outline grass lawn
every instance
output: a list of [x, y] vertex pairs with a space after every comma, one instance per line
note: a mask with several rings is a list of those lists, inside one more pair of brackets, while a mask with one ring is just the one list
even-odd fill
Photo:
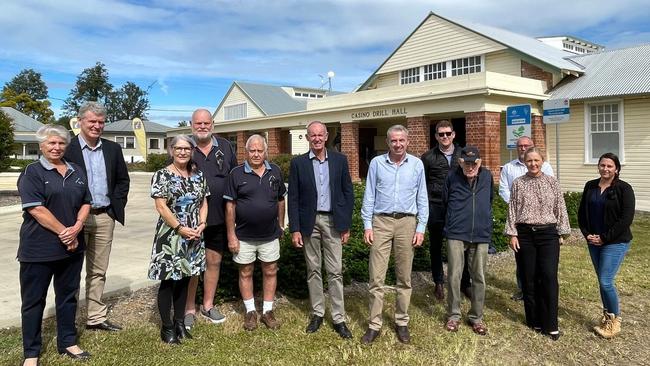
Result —
[[[162, 344], [159, 339], [158, 317], [155, 306], [155, 288], [145, 289], [128, 296], [113, 299], [111, 319], [126, 326], [124, 331], [111, 334], [86, 331], [80, 326], [80, 346], [94, 355], [87, 365], [216, 365], [220, 364], [281, 365], [377, 365], [485, 364], [489, 365], [518, 364], [570, 365], [650, 364], [650, 331], [644, 322], [650, 307], [650, 215], [637, 215], [633, 231], [635, 239], [619, 273], [618, 279], [623, 321], [623, 333], [611, 340], [600, 339], [590, 330], [600, 316], [601, 306], [596, 278], [584, 243], [578, 239], [562, 247], [560, 265], [560, 327], [564, 335], [555, 342], [530, 330], [524, 325], [523, 304], [509, 299], [514, 289], [514, 256], [510, 252], [491, 257], [488, 270], [485, 318], [490, 333], [483, 337], [475, 335], [468, 326], [462, 326], [457, 334], [444, 331], [445, 304], [433, 301], [433, 286], [426, 274], [416, 274], [410, 311], [412, 344], [403, 346], [396, 339], [391, 318], [394, 307], [394, 296], [389, 290], [385, 302], [385, 321], [381, 336], [370, 346], [361, 345], [360, 338], [365, 330], [368, 311], [366, 285], [356, 284], [347, 288], [346, 307], [355, 339], [346, 341], [339, 339], [327, 322], [316, 334], [307, 335], [304, 330], [308, 320], [308, 301], [279, 298], [276, 315], [283, 323], [282, 328], [275, 332], [260, 328], [253, 332], [245, 332], [242, 328], [243, 317], [241, 303], [228, 303], [220, 306], [229, 319], [221, 326], [199, 321], [192, 333], [195, 338], [177, 346]], [[0, 331], [0, 365], [19, 365], [22, 359], [21, 337], [19, 327]], [[50, 319], [45, 322], [44, 333], [45, 348], [41, 359], [43, 365], [72, 365], [79, 364], [56, 354], [54, 321]], [[466, 300], [463, 305], [464, 315], [469, 308]]]

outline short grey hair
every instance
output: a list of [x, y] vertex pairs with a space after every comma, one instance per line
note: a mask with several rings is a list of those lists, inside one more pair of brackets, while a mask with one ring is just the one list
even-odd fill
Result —
[[67, 129], [60, 125], [52, 124], [45, 124], [37, 130], [35, 134], [39, 144], [45, 142], [49, 137], [54, 136], [60, 137], [64, 139], [66, 143], [66, 145], [70, 143], [70, 135]]
[[309, 135], [309, 130], [312, 126], [317, 125], [322, 125], [325, 131], [325, 134], [328, 134], [327, 126], [322, 122], [318, 120], [316, 120], [309, 122], [306, 127], [307, 135]]
[[268, 149], [268, 145], [265, 138], [262, 136], [258, 134], [253, 134], [248, 138], [245, 146], [247, 151], [249, 150], [250, 145], [254, 140], [258, 140], [262, 141], [264, 148], [264, 152], [266, 153]]
[[185, 141], [186, 142], [192, 147], [194, 146], [194, 143], [191, 138], [185, 135], [178, 135], [174, 137], [173, 137], [170, 142], [168, 148], [168, 152], [170, 156], [173, 156], [172, 153], [173, 148], [181, 141]]
[[94, 101], [87, 101], [79, 108], [78, 115], [78, 119], [82, 119], [87, 112], [91, 112], [99, 116], [106, 116], [107, 112], [105, 106], [102, 104], [98, 102]]
[[402, 132], [408, 137], [409, 132], [407, 128], [402, 125], [398, 124], [397, 124], [388, 128], [387, 133], [387, 139], [386, 137], [387, 142], [389, 141], [390, 137], [390, 135], [394, 132]]

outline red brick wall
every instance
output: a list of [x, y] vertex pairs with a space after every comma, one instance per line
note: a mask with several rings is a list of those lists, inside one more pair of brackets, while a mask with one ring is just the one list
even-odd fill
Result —
[[500, 155], [500, 129], [501, 115], [497, 112], [470, 112], [465, 114], [466, 134], [466, 144], [478, 147], [480, 151], [482, 162], [482, 166], [489, 168], [494, 178], [496, 184], [499, 180], [501, 162]]
[[275, 128], [267, 130], [268, 141], [267, 139], [268, 148], [267, 155], [267, 159], [270, 160], [277, 156], [283, 151], [282, 147], [282, 143], [281, 128]]
[[553, 85], [553, 78], [551, 73], [545, 71], [541, 68], [521, 60], [521, 76], [527, 78], [535, 79], [537, 80], [546, 81], [547, 85], [546, 90], [549, 90]]
[[238, 163], [243, 163], [246, 157], [246, 142], [249, 136], [248, 135], [245, 131], [238, 131], [237, 134], [237, 150], [236, 152]]
[[418, 157], [428, 150], [429, 150], [430, 142], [429, 128], [431, 120], [427, 117], [423, 116], [413, 117], [407, 118], [407, 127], [409, 131], [409, 145], [408, 152]]
[[361, 180], [359, 172], [359, 122], [341, 123], [341, 152], [347, 156], [348, 160], [350, 174], [353, 182], [358, 182]]
[[531, 115], [531, 131], [532, 136], [530, 136], [533, 140], [535, 146], [541, 149], [546, 154], [546, 126], [543, 122], [543, 117], [538, 115]]

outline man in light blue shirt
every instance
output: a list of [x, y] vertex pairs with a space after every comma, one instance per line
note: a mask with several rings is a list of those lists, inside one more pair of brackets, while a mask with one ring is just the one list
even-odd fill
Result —
[[421, 160], [407, 152], [408, 143], [408, 130], [399, 124], [388, 128], [387, 135], [388, 153], [375, 157], [370, 163], [361, 213], [364, 226], [364, 240], [370, 247], [369, 270], [370, 312], [368, 329], [362, 338], [362, 343], [369, 344], [377, 338], [382, 325], [382, 316], [384, 292], [383, 287], [391, 250], [394, 249], [395, 257], [396, 286], [397, 294], [395, 314], [396, 331], [398, 340], [403, 343], [410, 343], [408, 308], [411, 294], [411, 274], [414, 249], [422, 245], [429, 212], [427, 192], [423, 164]]

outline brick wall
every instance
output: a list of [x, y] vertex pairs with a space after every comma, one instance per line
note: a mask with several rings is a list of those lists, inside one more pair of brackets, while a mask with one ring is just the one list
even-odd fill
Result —
[[466, 134], [466, 144], [478, 147], [480, 151], [482, 162], [482, 166], [489, 168], [494, 178], [496, 184], [499, 180], [501, 160], [500, 162], [500, 129], [501, 115], [497, 112], [470, 112], [465, 114]]
[[281, 134], [282, 132], [280, 128], [275, 128], [267, 130], [268, 141], [267, 139], [268, 148], [267, 155], [267, 159], [270, 160], [277, 156], [283, 151], [282, 144], [282, 138]]
[[408, 152], [418, 157], [428, 150], [430, 145], [430, 139], [429, 128], [431, 120], [427, 117], [423, 116], [413, 117], [407, 118], [407, 127], [409, 131], [409, 145]]
[[546, 154], [546, 126], [543, 122], [543, 117], [538, 115], [531, 115], [531, 137], [536, 147], [540, 148]]
[[535, 79], [537, 80], [546, 81], [547, 85], [546, 90], [549, 90], [553, 85], [553, 78], [552, 73], [545, 71], [539, 67], [526, 62], [526, 61], [521, 60], [521, 76], [527, 78]]
[[349, 171], [353, 182], [358, 182], [361, 180], [359, 172], [359, 122], [341, 123], [341, 152], [347, 156], [349, 167]]
[[237, 134], [237, 152], [236, 150], [237, 160], [239, 164], [243, 163], [246, 157], [246, 142], [249, 136], [248, 135], [245, 131], [238, 131]]

